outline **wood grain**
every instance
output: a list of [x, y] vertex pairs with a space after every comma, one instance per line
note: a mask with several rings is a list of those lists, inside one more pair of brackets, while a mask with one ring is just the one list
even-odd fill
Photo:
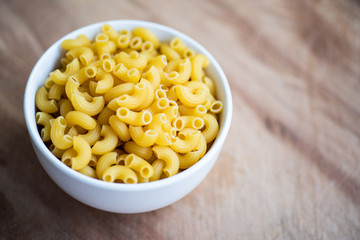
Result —
[[[54, 1], [37, 0], [33, 1], [3, 0], [0, 4], [0, 112], [0, 239], [360, 239], [360, 21], [360, 3], [354, 0], [300, 1], [273, 0], [269, 1], [218, 0], [204, 1], [114, 1], [94, 1], [76, 0]], [[90, 208], [69, 197], [52, 182], [41, 167], [33, 152], [24, 121], [22, 103], [26, 81], [36, 61], [49, 46], [66, 33], [85, 25], [111, 19], [140, 19], [164, 24], [188, 34], [205, 46], [217, 59], [228, 77], [232, 89], [234, 104], [233, 124], [221, 155], [215, 166], [203, 183], [185, 198], [170, 206], [153, 212], [129, 215], [109, 213]]]

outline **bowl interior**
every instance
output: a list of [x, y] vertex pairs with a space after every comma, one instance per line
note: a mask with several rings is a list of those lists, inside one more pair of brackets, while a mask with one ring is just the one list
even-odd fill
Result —
[[[25, 90], [24, 103], [24, 112], [26, 122], [30, 136], [33, 142], [46, 157], [57, 168], [80, 181], [86, 181], [99, 186], [107, 188], [131, 188], [135, 190], [145, 188], [158, 187], [164, 184], [168, 184], [174, 181], [179, 181], [186, 176], [194, 173], [200, 169], [202, 165], [207, 164], [211, 157], [219, 151], [224, 141], [229, 129], [232, 115], [232, 102], [230, 89], [226, 77], [218, 63], [208, 51], [198, 43], [186, 35], [176, 30], [159, 24], [142, 21], [132, 20], [116, 20], [112, 21], [102, 22], [83, 27], [68, 34], [56, 42], [43, 54], [34, 67], [29, 79]], [[56, 158], [47, 148], [40, 137], [35, 120], [35, 95], [38, 88], [43, 85], [50, 72], [54, 70], [59, 64], [60, 58], [64, 53], [60, 46], [61, 42], [66, 39], [72, 39], [81, 34], [87, 35], [90, 39], [94, 39], [99, 32], [102, 25], [108, 23], [116, 30], [127, 29], [131, 30], [136, 27], [145, 27], [154, 32], [158, 37], [160, 41], [168, 42], [174, 37], [180, 37], [188, 47], [194, 49], [196, 53], [203, 53], [210, 61], [210, 65], [206, 68], [207, 75], [213, 79], [217, 90], [217, 98], [222, 101], [224, 105], [224, 109], [219, 116], [220, 124], [219, 134], [212, 146], [203, 158], [197, 163], [188, 169], [169, 178], [149, 183], [131, 185], [110, 183], [93, 179], [77, 172], [68, 167]]]

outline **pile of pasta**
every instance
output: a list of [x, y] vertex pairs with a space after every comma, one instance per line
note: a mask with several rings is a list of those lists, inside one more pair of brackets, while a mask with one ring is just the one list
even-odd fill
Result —
[[139, 27], [129, 30], [115, 31], [109, 24], [102, 26], [101, 31], [92, 42], [86, 35], [80, 35], [76, 38], [63, 41], [60, 45], [66, 50], [66, 55], [61, 60], [61, 67], [50, 73], [43, 86], [38, 89], [35, 100], [37, 109], [36, 119], [42, 139], [53, 154], [65, 164], [73, 169], [90, 177], [110, 182], [125, 183], [138, 183], [154, 181], [172, 176], [185, 169], [189, 168], [203, 157], [218, 134], [219, 124], [216, 115], [223, 110], [223, 103], [215, 99], [215, 84], [204, 72], [210, 61], [204, 56], [187, 47], [180, 38], [175, 37], [168, 43], [162, 43], [153, 32], [145, 28]]

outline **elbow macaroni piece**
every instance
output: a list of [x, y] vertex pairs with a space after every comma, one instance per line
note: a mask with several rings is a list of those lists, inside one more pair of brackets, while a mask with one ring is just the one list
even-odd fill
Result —
[[59, 59], [62, 66], [49, 73], [43, 86], [39, 88], [35, 96], [36, 120], [42, 140], [46, 143], [52, 153], [65, 164], [82, 174], [102, 181], [121, 183], [145, 183], [173, 176], [179, 172], [190, 167], [202, 158], [220, 130], [217, 116], [224, 108], [223, 103], [216, 98], [216, 85], [207, 75], [206, 68], [209, 64], [207, 57], [192, 50], [178, 36], [167, 42], [160, 42], [157, 36], [146, 28], [138, 27], [131, 30], [118, 30], [107, 24], [101, 27], [100, 31], [92, 41], [85, 35], [63, 41], [60, 45], [67, 51], [64, 58]]

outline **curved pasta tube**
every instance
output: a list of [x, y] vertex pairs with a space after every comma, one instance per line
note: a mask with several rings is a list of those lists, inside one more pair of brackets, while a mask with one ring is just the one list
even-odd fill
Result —
[[65, 91], [65, 89], [63, 85], [60, 85], [55, 83], [49, 88], [48, 97], [50, 100], [54, 100], [58, 101], [60, 100], [62, 95], [64, 95]]
[[87, 130], [91, 130], [95, 128], [97, 123], [96, 122], [93, 118], [86, 114], [82, 112], [76, 111], [70, 111], [70, 112], [66, 114], [65, 119], [67, 123], [68, 126], [72, 126], [77, 125]]
[[202, 54], [198, 54], [191, 58], [191, 64], [192, 68], [191, 73], [191, 79], [194, 81], [201, 81], [202, 73], [202, 69], [208, 66], [209, 65], [209, 61], [206, 56], [205, 56]]
[[84, 83], [87, 80], [96, 76], [97, 72], [97, 68], [94, 66], [86, 66], [82, 68], [78, 71], [79, 72], [74, 73], [71, 77], [77, 82], [80, 84]]
[[157, 89], [159, 87], [161, 80], [160, 76], [159, 71], [155, 66], [151, 66], [149, 70], [144, 74], [144, 77], [153, 85], [153, 89]]
[[162, 70], [166, 67], [168, 63], [167, 58], [165, 55], [160, 55], [155, 57], [150, 61], [149, 65], [153, 66], [160, 70]]
[[193, 151], [195, 147], [196, 147], [202, 136], [201, 132], [197, 130], [188, 128], [184, 129], [178, 133], [178, 137], [175, 138], [170, 145], [171, 148], [175, 151], [179, 153], [187, 153]]
[[181, 130], [185, 128], [201, 129], [204, 125], [204, 121], [202, 118], [194, 116], [179, 116], [181, 117], [177, 117], [172, 123], [174, 128], [175, 127], [177, 130]]
[[148, 180], [152, 181], [156, 181], [159, 180], [163, 172], [164, 167], [165, 169], [165, 164], [164, 160], [160, 159], [156, 159], [152, 164], [152, 166], [154, 170], [153, 176]]
[[98, 71], [96, 76], [95, 79], [97, 81], [95, 91], [95, 93], [99, 94], [103, 94], [110, 90], [113, 86], [114, 84], [114, 80], [111, 74], [107, 72], [103, 71]]
[[165, 167], [163, 170], [163, 171], [166, 175], [168, 177], [172, 176], [178, 173], [179, 167], [179, 160], [178, 156], [172, 149], [168, 147], [163, 147], [157, 146], [152, 148], [157, 158], [163, 160], [165, 163]]
[[121, 107], [125, 107], [132, 110], [137, 108], [144, 102], [146, 98], [148, 93], [151, 89], [148, 85], [151, 85], [147, 80], [143, 79], [140, 82], [135, 85], [134, 94], [130, 95], [125, 94], [117, 98], [117, 104]]
[[153, 153], [152, 154], [152, 149], [149, 147], [143, 147], [138, 145], [133, 141], [129, 141], [124, 144], [124, 149], [127, 153], [132, 154], [134, 154], [144, 159], [149, 160], [151, 157]]
[[97, 35], [95, 39], [95, 45], [98, 56], [102, 59], [104, 55], [114, 53], [116, 49], [116, 43], [110, 40], [109, 39], [108, 35], [104, 34], [105, 33], [101, 33]]
[[147, 54], [152, 58], [155, 53], [154, 44], [152, 42], [148, 41], [144, 41], [141, 47], [141, 52], [145, 54]]
[[120, 180], [128, 184], [134, 184], [138, 182], [137, 176], [133, 170], [129, 168], [124, 166], [116, 165], [117, 166], [112, 166], [106, 169], [103, 174], [103, 180], [109, 182], [113, 182], [116, 180]]
[[157, 113], [163, 112], [169, 105], [169, 101], [166, 97], [162, 97], [162, 98], [157, 99], [154, 101], [153, 102], [147, 110], [151, 112], [153, 115]]
[[160, 46], [160, 50], [161, 54], [164, 54], [167, 58], [170, 61], [175, 59], [179, 59], [182, 57], [177, 53], [179, 52], [177, 52], [167, 44], [163, 43], [161, 43]]
[[212, 81], [209, 77], [205, 76], [206, 77], [202, 78], [202, 82], [206, 84], [209, 89], [211, 94], [214, 96], [216, 95], [216, 87], [213, 81], [213, 79]]
[[121, 34], [121, 36], [120, 34], [116, 40], [117, 45], [120, 49], [124, 49], [128, 47], [130, 43], [130, 36], [127, 34]]
[[173, 38], [170, 42], [170, 47], [180, 54], [182, 54], [182, 52], [186, 50], [186, 46], [183, 42], [180, 37], [177, 37]]
[[116, 165], [117, 163], [118, 154], [115, 152], [108, 152], [100, 157], [97, 163], [96, 168], [96, 174], [99, 179], [103, 179], [103, 174], [105, 170], [113, 165]]
[[129, 55], [125, 52], [121, 52], [117, 55], [115, 57], [115, 62], [119, 63], [123, 63], [127, 68], [137, 68], [138, 70], [142, 70], [146, 67], [147, 63], [147, 57], [143, 54], [136, 51], [132, 51]]
[[72, 158], [72, 166], [71, 166], [74, 170], [78, 170], [83, 168], [88, 165], [88, 164], [90, 161], [92, 155], [91, 150], [89, 143], [82, 138], [78, 136], [74, 136], [73, 139], [73, 148], [77, 153], [77, 155], [76, 156]]
[[54, 119], [55, 118], [51, 115], [45, 112], [37, 112], [35, 116], [36, 122], [38, 124], [43, 125], [43, 127], [40, 132], [41, 137], [44, 142], [49, 141], [50, 139], [50, 133], [51, 127], [50, 120]]
[[110, 117], [115, 115], [115, 111], [113, 111], [106, 106], [105, 106], [99, 114], [97, 118], [97, 121], [102, 125], [109, 125], [109, 121]]
[[59, 108], [60, 114], [61, 116], [65, 117], [67, 113], [74, 110], [74, 109], [70, 100], [68, 99], [62, 99], [57, 103], [59, 104]]
[[58, 158], [61, 159], [62, 156], [65, 151], [65, 150], [60, 149], [58, 148], [53, 144], [52, 143], [49, 147], [49, 149], [53, 155], [54, 155]]
[[[170, 106], [165, 109], [164, 112], [168, 121], [171, 122], [177, 117], [178, 117], [179, 114], [178, 107], [177, 105], [172, 105], [174, 106]], [[169, 102], [170, 104], [170, 101]]]
[[127, 108], [123, 107], [121, 107], [117, 109], [116, 114], [117, 117], [124, 122], [131, 125], [138, 126], [148, 125], [152, 120], [152, 116], [150, 112], [146, 110], [144, 110], [140, 112], [136, 112], [132, 111]]
[[204, 121], [205, 128], [202, 132], [203, 135], [206, 141], [206, 143], [209, 143], [213, 141], [216, 137], [218, 133], [219, 129], [219, 124], [216, 118], [216, 117], [211, 114], [207, 114], [203, 117]]
[[122, 142], [127, 142], [129, 141], [131, 137], [130, 136], [129, 130], [126, 124], [117, 117], [117, 116], [114, 115], [109, 118], [109, 124], [114, 131]]
[[139, 37], [134, 36], [134, 37], [131, 38], [130, 42], [129, 47], [134, 50], [140, 50], [143, 44], [143, 40]]
[[149, 124], [148, 129], [156, 131], [158, 134], [158, 136], [155, 142], [157, 144], [161, 146], [169, 146], [171, 143], [171, 135], [168, 130], [172, 130], [172, 128], [169, 122], [167, 121], [166, 116], [164, 113], [159, 113], [154, 116], [153, 121]]
[[148, 147], [153, 146], [157, 138], [158, 134], [156, 131], [152, 130], [146, 130], [145, 132], [141, 126], [131, 126], [130, 124], [129, 129], [129, 131], [130, 135], [134, 142], [143, 147]]
[[216, 114], [221, 112], [223, 108], [223, 103], [221, 101], [217, 100], [213, 102], [212, 103], [210, 106], [210, 112]]
[[122, 83], [112, 88], [104, 94], [104, 98], [106, 102], [109, 102], [115, 98], [125, 94], [129, 94], [129, 95], [133, 93], [135, 86], [135, 84], [133, 83]]
[[111, 151], [115, 149], [118, 143], [118, 138], [116, 134], [109, 125], [103, 125], [101, 131], [101, 136], [103, 136], [103, 139], [96, 142], [92, 148], [92, 153], [96, 155], [101, 155]]
[[159, 44], [159, 40], [157, 36], [152, 32], [150, 30], [143, 27], [138, 27], [134, 28], [132, 33], [133, 33], [134, 36], [138, 36], [139, 37], [145, 41], [149, 41], [153, 43], [155, 49], [158, 48]]
[[54, 82], [57, 84], [61, 85], [65, 85], [67, 81], [68, 77], [74, 74], [80, 70], [80, 64], [77, 58], [76, 58], [70, 62], [70, 63], [66, 65], [66, 68], [64, 72], [62, 72], [58, 69], [57, 69], [49, 74], [49, 76], [52, 80]]
[[175, 103], [178, 99], [178, 97], [177, 97], [175, 89], [176, 89], [177, 85], [173, 85], [175, 86], [170, 87], [170, 89], [168, 90], [166, 94], [169, 100], [175, 101]]
[[119, 34], [108, 24], [104, 24], [101, 28], [101, 32], [106, 34], [109, 38], [110, 40], [114, 41], [118, 38]]
[[[65, 91], [66, 95], [70, 100], [71, 102], [71, 96], [75, 94], [77, 94], [84, 97], [86, 101], [92, 101], [93, 98], [92, 97], [88, 92], [84, 92], [80, 91], [80, 85], [73, 76], [70, 76], [67, 82], [65, 87]], [[71, 105], [72, 107], [74, 106], [72, 105]]]
[[93, 51], [88, 47], [78, 47], [70, 50], [66, 53], [67, 58], [71, 61], [72, 60], [75, 58], [78, 58], [83, 65], [85, 66], [89, 64], [89, 63], [93, 61], [94, 55]]
[[89, 67], [94, 67], [99, 68], [104, 71], [107, 72], [112, 72], [114, 70], [115, 66], [115, 61], [112, 59], [108, 59], [104, 58], [106, 59], [102, 59], [94, 61], [88, 64]]
[[72, 148], [70, 148], [63, 152], [62, 156], [61, 157], [61, 161], [65, 164], [70, 167], [72, 166], [72, 158], [76, 156], [77, 152]]
[[95, 169], [93, 169], [93, 168], [89, 166], [85, 166], [84, 168], [77, 170], [78, 172], [83, 174], [87, 176], [92, 178], [97, 179], [97, 177]]
[[96, 124], [95, 128], [91, 130], [89, 130], [86, 134], [78, 135], [88, 142], [91, 147], [93, 145], [100, 139], [101, 135], [101, 128], [100, 124]]
[[64, 133], [67, 125], [65, 118], [61, 116], [58, 117], [52, 121], [50, 135], [52, 143], [58, 148], [64, 150], [70, 148], [73, 144], [72, 137], [69, 135]]
[[203, 90], [196, 90], [193, 92], [187, 87], [183, 85], [177, 85], [175, 90], [178, 97], [181, 103], [187, 106], [191, 107], [195, 107], [198, 105], [202, 104], [206, 99], [208, 94], [209, 93]]
[[137, 83], [140, 79], [141, 77], [140, 72], [137, 68], [133, 68], [129, 69], [122, 63], [120, 63], [116, 65], [113, 71], [114, 75], [120, 79], [121, 80], [128, 83]]
[[138, 107], [133, 110], [138, 111], [139, 111], [143, 110], [147, 108], [151, 105], [153, 101], [155, 96], [154, 93], [154, 89], [152, 85], [149, 81], [145, 79], [141, 79], [140, 83], [141, 82], [145, 85], [146, 91], [146, 96], [144, 100]]
[[125, 166], [130, 168], [134, 170], [139, 173], [141, 177], [146, 178], [150, 178], [153, 174], [153, 169], [150, 163], [138, 156], [134, 154], [129, 154], [125, 159]]
[[190, 60], [187, 58], [185, 59], [180, 61], [179, 65], [178, 66], [178, 72], [173, 71], [168, 74], [167, 81], [168, 81], [172, 84], [183, 84], [189, 80], [192, 72], [192, 68]]
[[96, 168], [96, 167], [98, 160], [96, 155], [92, 154], [91, 157], [90, 162], [89, 160], [88, 166]]
[[90, 41], [86, 35], [82, 34], [75, 39], [69, 39], [65, 40], [61, 43], [61, 47], [66, 50], [70, 50], [74, 48], [80, 47], [87, 46], [90, 44]]
[[103, 97], [103, 96], [94, 97], [91, 102], [87, 101], [84, 97], [78, 94], [72, 94], [70, 99], [74, 107], [77, 111], [83, 112], [89, 115], [89, 116], [93, 116], [96, 115], [101, 112], [101, 111], [104, 107], [105, 103]]
[[207, 113], [207, 109], [202, 105], [198, 105], [194, 108], [189, 107], [185, 105], [180, 105], [179, 107], [179, 111], [181, 115], [191, 116], [202, 117]]
[[201, 135], [199, 142], [194, 150], [183, 155], [182, 154], [178, 154], [179, 160], [179, 168], [182, 169], [186, 169], [190, 167], [200, 160], [199, 159], [203, 157], [205, 155], [207, 148], [207, 146], [205, 138]]
[[40, 111], [50, 113], [54, 113], [58, 111], [58, 107], [55, 100], [49, 100], [48, 95], [48, 93], [44, 86], [41, 86], [36, 93], [35, 98], [35, 103], [36, 107], [40, 109]]

